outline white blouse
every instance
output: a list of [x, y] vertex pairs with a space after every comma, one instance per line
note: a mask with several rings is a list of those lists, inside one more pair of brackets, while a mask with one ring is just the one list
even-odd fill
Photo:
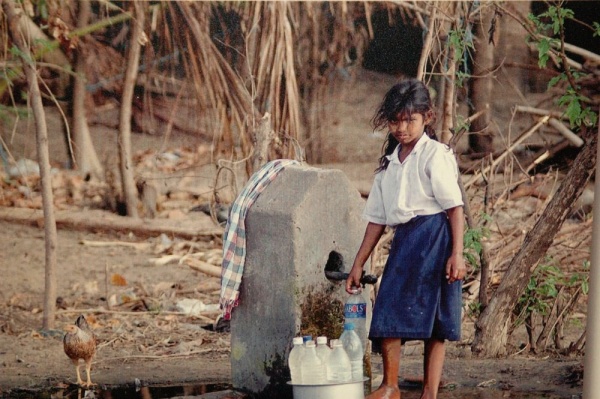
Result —
[[447, 146], [430, 138], [427, 134], [423, 134], [411, 152], [401, 164], [399, 157], [400, 144], [388, 158], [390, 161], [387, 169], [380, 171], [376, 175], [362, 216], [368, 221], [377, 224], [392, 226], [405, 223], [414, 217], [420, 215], [429, 215], [439, 213], [447, 209], [463, 205], [462, 195], [458, 183], [458, 167], [452, 150]]

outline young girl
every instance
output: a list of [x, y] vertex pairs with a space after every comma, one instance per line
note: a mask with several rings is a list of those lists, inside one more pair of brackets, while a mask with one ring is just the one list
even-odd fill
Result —
[[347, 292], [359, 285], [363, 267], [387, 226], [396, 229], [374, 307], [369, 338], [381, 344], [384, 372], [382, 385], [366, 399], [400, 398], [398, 378], [401, 344], [408, 340], [425, 340], [423, 389], [421, 399], [437, 398], [445, 354], [444, 340], [460, 340], [461, 322], [461, 289], [466, 270], [462, 254], [464, 223], [462, 195], [458, 184], [458, 170], [453, 151], [447, 146], [437, 141], [432, 127], [435, 117], [427, 87], [420, 81], [413, 79], [396, 84], [388, 91], [373, 119], [374, 129], [388, 128], [389, 132], [383, 156], [379, 160], [379, 164], [363, 215], [368, 221], [365, 234], [346, 284]]

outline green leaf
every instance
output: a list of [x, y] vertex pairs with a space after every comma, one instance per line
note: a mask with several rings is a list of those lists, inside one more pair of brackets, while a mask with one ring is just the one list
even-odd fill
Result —
[[541, 68], [545, 68], [549, 57], [550, 44], [550, 40], [546, 38], [544, 38], [539, 41], [537, 48], [538, 48], [538, 66]]
[[564, 74], [560, 74], [560, 75], [553, 77], [549, 82], [547, 86], [548, 88], [549, 89], [553, 87], [561, 81], [566, 79], [566, 77]]

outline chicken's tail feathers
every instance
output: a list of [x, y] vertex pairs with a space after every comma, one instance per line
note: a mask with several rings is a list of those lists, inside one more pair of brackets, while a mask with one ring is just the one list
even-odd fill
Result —
[[80, 315], [77, 319], [75, 325], [76, 323], [76, 326], [83, 330], [90, 330], [90, 328], [84, 316], [82, 315]]

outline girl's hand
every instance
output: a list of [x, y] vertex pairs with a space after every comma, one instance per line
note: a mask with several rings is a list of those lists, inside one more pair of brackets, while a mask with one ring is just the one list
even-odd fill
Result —
[[346, 281], [346, 290], [350, 295], [355, 288], [360, 288], [360, 280], [362, 276], [362, 267], [358, 266], [355, 264], [352, 268]]
[[446, 276], [448, 283], [452, 283], [456, 281], [464, 279], [466, 275], [466, 268], [464, 260], [461, 254], [452, 254], [448, 260], [446, 267]]

